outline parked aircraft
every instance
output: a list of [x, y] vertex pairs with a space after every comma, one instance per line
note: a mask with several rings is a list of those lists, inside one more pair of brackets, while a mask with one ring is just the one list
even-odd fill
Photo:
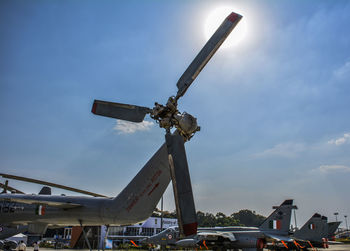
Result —
[[171, 245], [181, 247], [191, 247], [202, 246], [206, 248], [233, 249], [241, 249], [245, 251], [252, 249], [253, 250], [262, 250], [266, 244], [268, 238], [277, 239], [283, 238], [284, 239], [288, 237], [292, 210], [296, 208], [293, 204], [293, 200], [286, 200], [258, 227], [243, 227], [239, 226], [207, 228], [199, 228], [198, 233], [190, 238], [185, 238], [181, 239], [177, 231], [177, 228], [169, 228], [156, 235], [144, 239], [141, 242], [145, 244], [149, 243], [159, 245]]
[[303, 250], [309, 248], [313, 250], [316, 248], [328, 248], [328, 238], [327, 240], [328, 228], [327, 217], [321, 215], [317, 213], [315, 213], [300, 229], [296, 231], [290, 236], [291, 240], [290, 241], [284, 240], [279, 241], [281, 242], [276, 242], [272, 243], [268, 246], [270, 249], [287, 250]]
[[[281, 206], [276, 209], [258, 228], [252, 227], [235, 227], [198, 228], [198, 234], [190, 238], [181, 239], [177, 227], [172, 227], [167, 229], [156, 235], [141, 240], [141, 244], [151, 244], [165, 246], [188, 247], [196, 247], [200, 246], [207, 249], [242, 249], [243, 251], [254, 250], [262, 250], [263, 247], [274, 250], [298, 250], [310, 248], [314, 249], [319, 247], [324, 248], [328, 248], [328, 240], [326, 237], [330, 232], [328, 228], [327, 217], [315, 214], [298, 230], [293, 233], [289, 232], [288, 228], [282, 228], [282, 226], [289, 225], [290, 221], [291, 211], [295, 206], [286, 207], [293, 204], [286, 200]], [[277, 215], [284, 216], [279, 223], [275, 221]], [[276, 229], [270, 229], [274, 224]]]
[[[328, 232], [328, 228], [327, 217], [321, 215], [317, 213], [315, 213], [301, 228], [293, 233], [293, 239], [302, 246], [311, 248], [314, 247], [318, 247], [327, 248], [328, 246], [328, 238], [327, 240]], [[298, 246], [298, 244], [294, 243], [295, 244]]]

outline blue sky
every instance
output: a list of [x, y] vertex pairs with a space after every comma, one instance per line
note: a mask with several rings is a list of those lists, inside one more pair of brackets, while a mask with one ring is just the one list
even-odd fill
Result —
[[[164, 141], [164, 132], [148, 118], [146, 124], [137, 127], [94, 115], [90, 112], [93, 99], [99, 99], [152, 107], [155, 101], [165, 103], [168, 97], [177, 92], [175, 83], [205, 43], [204, 26], [206, 18], [214, 9], [224, 5], [243, 15], [246, 23], [246, 34], [240, 43], [228, 48], [220, 48], [198, 77], [180, 102], [179, 108], [197, 117], [201, 130], [186, 145], [197, 209], [203, 211], [231, 213], [246, 207], [265, 215], [271, 213], [271, 205], [280, 204], [284, 199], [293, 198], [298, 206], [298, 226], [317, 211], [334, 220], [333, 212], [350, 215], [349, 187], [350, 173], [350, 98], [350, 35], [347, 31], [350, 24], [350, 2], [343, 1], [0, 1], [0, 168], [2, 172], [43, 179], [113, 196], [123, 188]], [[12, 185], [31, 193], [39, 191], [40, 187], [12, 181]], [[167, 209], [173, 210], [171, 190], [167, 190], [165, 201]]]

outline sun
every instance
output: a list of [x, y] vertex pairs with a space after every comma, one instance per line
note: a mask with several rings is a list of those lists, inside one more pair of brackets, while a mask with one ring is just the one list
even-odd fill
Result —
[[243, 41], [246, 36], [247, 27], [244, 14], [236, 8], [231, 6], [221, 6], [211, 10], [205, 22], [204, 29], [204, 33], [206, 40], [210, 40], [209, 39], [224, 20], [231, 12], [235, 12], [243, 16], [243, 17], [222, 45], [222, 48], [228, 48], [237, 45]]

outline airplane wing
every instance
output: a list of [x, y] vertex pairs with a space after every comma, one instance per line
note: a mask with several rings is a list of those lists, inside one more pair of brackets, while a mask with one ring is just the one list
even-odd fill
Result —
[[32, 195], [24, 194], [25, 195], [19, 194], [1, 194], [0, 196], [0, 200], [2, 200], [10, 202], [15, 202], [19, 203], [28, 204], [45, 205], [64, 209], [68, 209], [72, 208], [81, 207], [82, 205], [77, 203], [73, 203], [68, 201], [55, 200], [49, 196], [48, 197]]
[[205, 238], [215, 238], [222, 237], [230, 240], [231, 242], [236, 241], [236, 239], [232, 232], [222, 232], [212, 231], [214, 232], [209, 231], [207, 232], [199, 232], [196, 234], [200, 237]]
[[295, 240], [287, 236], [283, 236], [274, 234], [264, 233], [265, 236], [269, 238], [271, 238], [278, 241], [292, 242]]
[[230, 240], [232, 242], [236, 241], [236, 239], [234, 235], [230, 232], [223, 232], [209, 231], [205, 232], [201, 231], [202, 232], [198, 232], [193, 238], [182, 239], [176, 242], [176, 246], [185, 247], [192, 247], [197, 245], [203, 241], [216, 241], [220, 237]]
[[328, 244], [333, 245], [340, 245], [344, 244], [344, 242], [336, 241], [329, 241], [328, 239]]

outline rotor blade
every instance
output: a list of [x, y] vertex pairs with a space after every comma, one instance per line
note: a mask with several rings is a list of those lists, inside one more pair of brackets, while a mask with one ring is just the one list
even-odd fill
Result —
[[96, 197], [107, 197], [107, 196], [91, 192], [83, 190], [70, 187], [62, 185], [44, 181], [35, 179], [18, 176], [0, 173], [0, 177], [1, 176], [5, 178], [23, 181], [32, 183], [41, 184], [47, 186], [54, 187], [66, 190], [84, 194], [89, 195]]
[[96, 100], [95, 99], [93, 105], [92, 109], [92, 113], [99, 115], [113, 118], [118, 119], [134, 122], [142, 122], [146, 114], [151, 112], [151, 109], [144, 107], [132, 105], [118, 103]]
[[6, 189], [6, 190], [17, 193], [21, 194], [25, 194], [23, 192], [12, 187], [7, 185], [8, 184], [4, 184], [0, 183], [0, 188]]
[[181, 235], [189, 236], [197, 233], [197, 218], [196, 214], [190, 177], [184, 144], [184, 140], [182, 136], [175, 132], [174, 134], [166, 133], [166, 142], [168, 151], [168, 155], [175, 200], [176, 207], [179, 227]]
[[180, 78], [177, 83], [178, 91], [176, 96], [176, 100], [183, 96], [189, 87], [204, 67], [217, 50], [228, 36], [240, 20], [242, 16], [233, 12], [224, 20], [224, 21], [208, 41], [183, 74]]

